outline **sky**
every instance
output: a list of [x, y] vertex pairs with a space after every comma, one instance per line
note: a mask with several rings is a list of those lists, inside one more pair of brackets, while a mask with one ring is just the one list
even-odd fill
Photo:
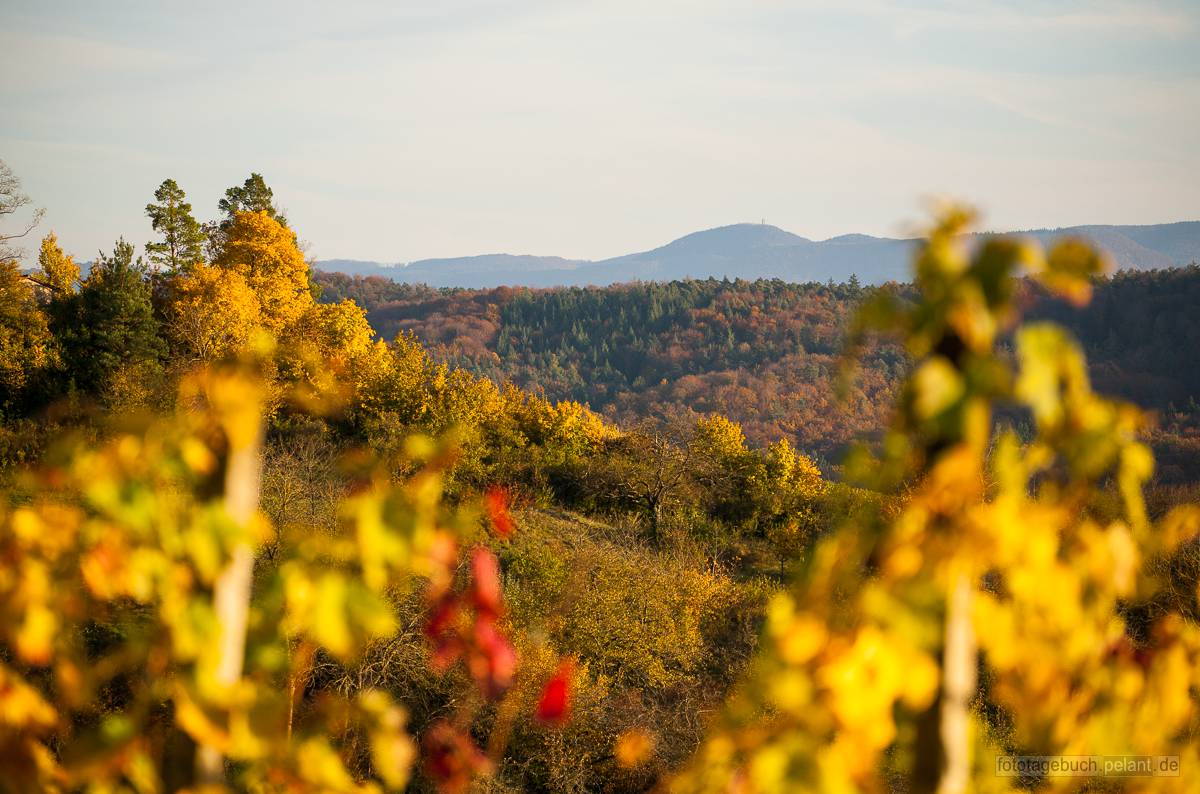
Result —
[[686, 0], [355, 2], [67, 2], [0, 0], [0, 50], [7, 54], [0, 89], [0, 157], [15, 171], [66, 249], [87, 260], [122, 235], [139, 245], [154, 237], [143, 210], [161, 180], [172, 177], [185, 189], [200, 220], [213, 217], [223, 190], [261, 171], [313, 257], [392, 261], [501, 252], [595, 259], [648, 249], [695, 230], [760, 219], [814, 240], [851, 232], [891, 236], [911, 232], [934, 196], [966, 199], [982, 209], [987, 228], [1003, 230], [1095, 223], [1152, 223], [1200, 219], [1200, 1], [877, 2], [873, 0]]

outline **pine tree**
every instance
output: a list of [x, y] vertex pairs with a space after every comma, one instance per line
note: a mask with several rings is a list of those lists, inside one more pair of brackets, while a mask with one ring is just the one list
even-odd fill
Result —
[[222, 230], [226, 230], [232, 225], [236, 214], [244, 212], [263, 212], [283, 226], [287, 226], [286, 218], [276, 209], [273, 199], [273, 191], [265, 182], [261, 174], [253, 172], [241, 186], [235, 186], [226, 190], [224, 198], [219, 201], [218, 208], [225, 216], [220, 225]]
[[151, 302], [151, 289], [145, 278], [146, 266], [140, 257], [134, 260], [134, 246], [122, 239], [116, 243], [112, 256], [100, 253], [95, 265], [77, 294], [55, 308], [55, 331], [62, 345], [64, 361], [78, 388], [95, 394], [108, 393], [117, 380], [124, 381], [157, 368], [164, 350]]
[[147, 255], [151, 262], [173, 272], [189, 272], [203, 261], [203, 250], [205, 235], [200, 225], [193, 216], [190, 203], [186, 202], [186, 195], [174, 180], [166, 178], [155, 192], [155, 198], [159, 203], [148, 204], [145, 210], [151, 221], [153, 227], [162, 237], [162, 241], [146, 243]]

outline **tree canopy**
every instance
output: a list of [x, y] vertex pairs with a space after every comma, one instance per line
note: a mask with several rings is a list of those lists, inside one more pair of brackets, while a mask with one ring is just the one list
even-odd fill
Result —
[[148, 204], [145, 209], [155, 231], [159, 233], [161, 239], [146, 245], [147, 256], [151, 263], [171, 272], [186, 272], [203, 262], [203, 252], [206, 236], [200, 224], [193, 216], [191, 204], [185, 201], [186, 195], [173, 179], [163, 181], [154, 194], [157, 203]]

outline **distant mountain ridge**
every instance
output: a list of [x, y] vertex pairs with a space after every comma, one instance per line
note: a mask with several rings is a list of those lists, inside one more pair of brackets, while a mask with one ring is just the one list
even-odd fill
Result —
[[[498, 254], [421, 260], [397, 266], [359, 260], [318, 260], [318, 269], [363, 276], [376, 275], [407, 283], [422, 283], [437, 287], [490, 288], [500, 286], [601, 286], [632, 281], [666, 281], [693, 278], [776, 278], [793, 282], [845, 281], [854, 274], [864, 285], [907, 280], [910, 255], [916, 240], [847, 234], [816, 242], [771, 225], [742, 223], [695, 232], [654, 249], [596, 261], [547, 256]], [[1092, 225], [1011, 232], [1047, 243], [1064, 236], [1082, 236], [1104, 250], [1118, 269], [1146, 270], [1186, 265], [1200, 260], [1200, 220], [1156, 225]]]

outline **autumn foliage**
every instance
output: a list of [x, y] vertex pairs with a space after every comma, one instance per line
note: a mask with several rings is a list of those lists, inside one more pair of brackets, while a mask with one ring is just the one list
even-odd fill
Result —
[[[1197, 506], [1148, 509], [1141, 490], [1154, 471], [1141, 410], [1097, 395], [1078, 345], [1058, 326], [1019, 322], [1032, 290], [1084, 304], [1095, 291], [1102, 261], [1079, 242], [1044, 251], [1006, 239], [961, 248], [971, 213], [949, 208], [928, 233], [909, 290], [813, 287], [797, 302], [784, 285], [760, 284], [747, 293], [710, 286], [629, 287], [613, 326], [654, 328], [659, 341], [595, 356], [590, 372], [610, 378], [625, 354], [652, 361], [680, 311], [692, 326], [670, 342], [677, 353], [723, 335], [722, 349], [740, 356], [742, 330], [771, 324], [754, 302], [794, 307], [813, 321], [779, 327], [776, 342], [818, 352], [822, 378], [832, 379], [843, 332], [880, 379], [848, 391], [860, 417], [892, 417], [877, 446], [848, 457], [839, 482], [772, 423], [748, 428], [717, 410], [669, 411], [653, 420], [616, 424], [577, 400], [553, 401], [438, 360], [411, 333], [381, 341], [355, 301], [316, 302], [298, 241], [259, 174], [229, 191], [203, 241], [179, 186], [164, 183], [153, 212], [164, 269], [147, 266], [123, 240], [82, 281], [52, 237], [42, 247], [41, 285], [5, 263], [0, 270], [0, 454], [0, 786], [15, 790], [562, 791], [818, 791], [1084, 789], [1095, 781], [997, 777], [997, 755], [1177, 755], [1184, 770], [1197, 764]], [[579, 290], [556, 298], [515, 292], [483, 313], [531, 317], [538, 299], [603, 315], [605, 298]], [[522, 325], [531, 338], [499, 337], [508, 350], [590, 331]], [[1187, 788], [1180, 777], [1129, 779], [1127, 788]], [[862, 304], [856, 319], [832, 319], [836, 300]], [[810, 407], [823, 412], [836, 395], [822, 392]], [[789, 389], [757, 395], [777, 403]]]

